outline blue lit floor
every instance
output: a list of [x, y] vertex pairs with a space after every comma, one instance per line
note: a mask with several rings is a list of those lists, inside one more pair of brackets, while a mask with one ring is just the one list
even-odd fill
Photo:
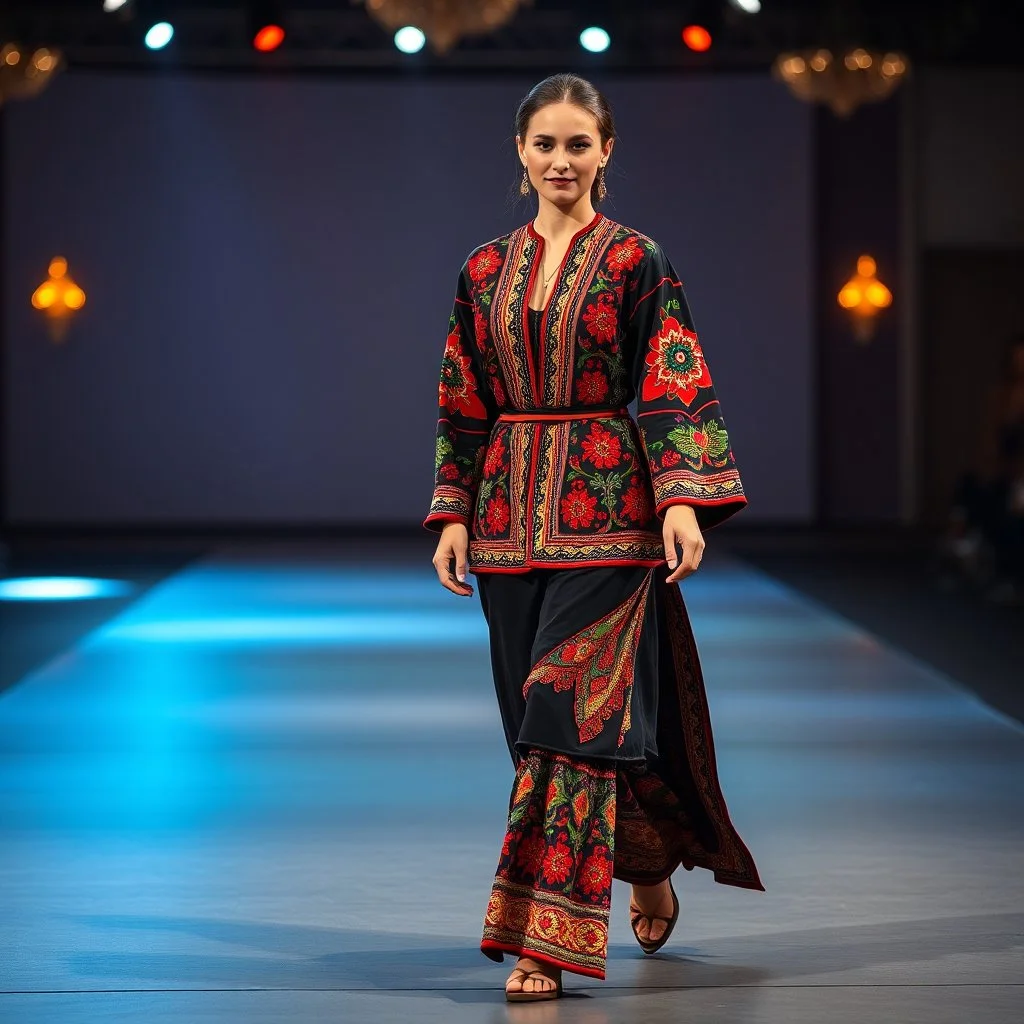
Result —
[[627, 929], [625, 887], [616, 887], [608, 982], [569, 979], [576, 998], [542, 1006], [506, 1007], [499, 989], [507, 972], [477, 952], [481, 918], [501, 839], [511, 773], [492, 696], [484, 629], [476, 599], [459, 601], [430, 581], [429, 552], [416, 545], [416, 559], [354, 561], [343, 546], [227, 549], [168, 578], [75, 646], [0, 695], [0, 1021], [180, 1021], [627, 1022], [1001, 1022], [1020, 1019], [1024, 1006], [1024, 731], [930, 670], [771, 580], [712, 551], [700, 574], [684, 586], [708, 680], [723, 785], [736, 823], [759, 863], [766, 894], [719, 887], [701, 873], [679, 873], [682, 919], [664, 957], [644, 959]]

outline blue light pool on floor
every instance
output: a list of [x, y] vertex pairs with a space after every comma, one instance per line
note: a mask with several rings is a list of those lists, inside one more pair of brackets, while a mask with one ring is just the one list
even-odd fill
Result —
[[363, 612], [349, 609], [333, 614], [219, 616], [212, 613], [203, 618], [124, 619], [103, 629], [103, 638], [108, 641], [167, 644], [181, 643], [186, 644], [314, 645], [378, 647], [455, 647], [486, 643], [486, 629], [482, 617], [396, 610]]
[[74, 577], [27, 577], [19, 578], [0, 579], [0, 601], [52, 601], [85, 600], [123, 596], [132, 592], [133, 586], [123, 581], [98, 578]]

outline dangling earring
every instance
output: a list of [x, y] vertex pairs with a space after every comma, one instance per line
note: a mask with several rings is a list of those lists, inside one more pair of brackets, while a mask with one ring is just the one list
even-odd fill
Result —
[[521, 195], [526, 196], [530, 194], [530, 183], [527, 169], [524, 167], [523, 177], [519, 189]]
[[603, 202], [605, 199], [607, 194], [607, 190], [605, 182], [605, 165], [601, 165], [598, 172], [597, 197], [599, 202]]

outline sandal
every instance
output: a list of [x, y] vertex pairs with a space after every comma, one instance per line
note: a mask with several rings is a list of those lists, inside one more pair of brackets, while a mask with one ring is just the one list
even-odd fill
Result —
[[[673, 912], [671, 917], [667, 918], [663, 916], [644, 914], [631, 902], [630, 906], [632, 931], [644, 953], [649, 955], [658, 951], [668, 941], [679, 915], [679, 903], [670, 879], [670, 891], [673, 902]], [[666, 927], [660, 938], [652, 942], [640, 939], [637, 929], [638, 922], [646, 918], [652, 925], [654, 921], [661, 921], [666, 923]]]
[[[516, 967], [506, 982], [505, 996], [508, 1002], [523, 1002], [553, 1000], [562, 996], [562, 990], [561, 977], [552, 978], [541, 970], [535, 969], [530, 970]], [[520, 982], [524, 985], [526, 981], [535, 976], [540, 976], [556, 983], [554, 988], [544, 990], [526, 991], [522, 989], [510, 991], [507, 987], [508, 982], [515, 980], [517, 975], [521, 975]]]

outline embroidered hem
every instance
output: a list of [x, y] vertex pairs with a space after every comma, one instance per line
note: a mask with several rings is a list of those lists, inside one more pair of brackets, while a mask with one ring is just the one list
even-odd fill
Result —
[[563, 969], [604, 979], [607, 950], [609, 910], [581, 905], [570, 899], [498, 878], [493, 887], [485, 920], [481, 949], [535, 956]]

